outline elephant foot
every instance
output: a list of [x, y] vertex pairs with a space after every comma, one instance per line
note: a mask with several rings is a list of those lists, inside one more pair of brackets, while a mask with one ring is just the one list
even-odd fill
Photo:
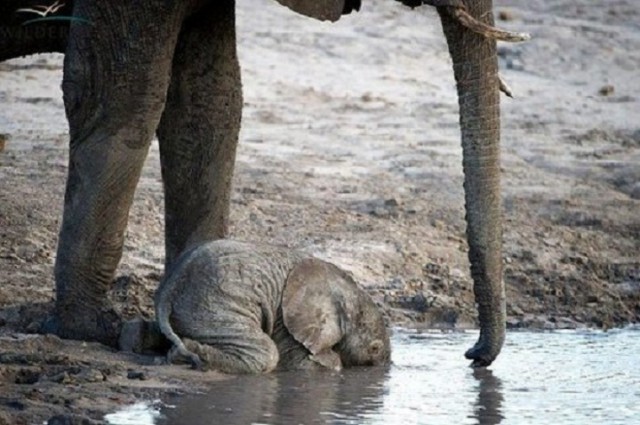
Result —
[[192, 369], [196, 370], [205, 371], [209, 369], [197, 353], [200, 349], [200, 344], [194, 341], [185, 338], [184, 343], [184, 347], [173, 346], [169, 351], [167, 355], [167, 361], [169, 364], [180, 363], [186, 363], [190, 364]]
[[490, 365], [499, 354], [501, 345], [499, 344], [497, 350], [495, 344], [491, 344], [487, 339], [481, 335], [481, 336], [474, 346], [465, 353], [465, 358], [472, 360], [471, 367], [476, 368], [486, 367]]
[[115, 348], [118, 347], [118, 341], [123, 322], [119, 313], [110, 307], [97, 310], [84, 308], [68, 309], [65, 312], [57, 311], [55, 315], [47, 320], [42, 327], [42, 332], [55, 334], [64, 339], [69, 339], [98, 342]]
[[165, 337], [156, 321], [151, 321], [137, 318], [123, 323], [119, 337], [118, 344], [120, 351], [134, 352], [139, 354], [152, 353], [166, 353], [171, 347], [171, 342]]

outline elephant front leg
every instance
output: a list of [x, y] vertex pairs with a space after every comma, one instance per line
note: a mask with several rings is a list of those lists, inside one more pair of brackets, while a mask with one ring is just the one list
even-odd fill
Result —
[[242, 98], [240, 72], [236, 51], [234, 0], [215, 1], [187, 21], [180, 35], [173, 62], [172, 77], [165, 108], [158, 131], [165, 193], [166, 265], [167, 269], [185, 248], [198, 242], [225, 237], [227, 232], [231, 186], [242, 108]]
[[125, 1], [94, 2], [96, 1], [76, 1], [74, 14], [87, 20], [72, 23], [64, 65], [63, 91], [66, 112], [70, 127], [70, 158], [62, 224], [55, 267], [56, 289], [56, 315], [52, 328], [65, 338], [92, 340], [115, 345], [119, 333], [120, 321], [107, 299], [107, 292], [120, 259], [129, 210], [151, 138], [160, 118], [169, 82], [171, 60], [179, 31], [179, 11], [147, 1], [144, 7]]

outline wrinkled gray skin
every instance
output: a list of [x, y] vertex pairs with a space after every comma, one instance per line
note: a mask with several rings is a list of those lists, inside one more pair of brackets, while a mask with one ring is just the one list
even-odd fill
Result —
[[[226, 237], [231, 185], [242, 106], [241, 81], [236, 49], [234, 0], [68, 0], [54, 15], [74, 15], [74, 20], [52, 20], [22, 25], [25, 20], [35, 17], [15, 10], [41, 4], [48, 0], [3, 0], [0, 4], [0, 60], [36, 52], [57, 51], [65, 53], [62, 89], [70, 132], [70, 158], [64, 210], [55, 267], [56, 293], [55, 319], [47, 329], [67, 338], [96, 340], [115, 346], [122, 324], [106, 297], [121, 255], [127, 219], [134, 192], [153, 134], [158, 135], [165, 197], [166, 269], [170, 268], [180, 253], [199, 242]], [[455, 9], [465, 8], [469, 15], [487, 24], [493, 24], [492, 0], [424, 0], [438, 8], [451, 56], [459, 95], [469, 256], [481, 329], [479, 341], [466, 355], [478, 366], [491, 364], [503, 345], [505, 330], [505, 297], [502, 279], [499, 144], [499, 84], [495, 41], [473, 32], [453, 18]], [[278, 0], [295, 11], [319, 19], [333, 20], [360, 7], [360, 0]], [[412, 7], [422, 4], [423, 0], [399, 0]]]
[[300, 253], [273, 246], [253, 244], [229, 240], [220, 240], [201, 244], [181, 255], [173, 268], [160, 284], [155, 297], [156, 318], [161, 331], [174, 345], [169, 356], [171, 361], [177, 356], [188, 358], [194, 366], [233, 374], [270, 372], [275, 369], [324, 368], [339, 370], [343, 367], [389, 364], [390, 358], [389, 336], [381, 313], [372, 300], [347, 273], [333, 265]]

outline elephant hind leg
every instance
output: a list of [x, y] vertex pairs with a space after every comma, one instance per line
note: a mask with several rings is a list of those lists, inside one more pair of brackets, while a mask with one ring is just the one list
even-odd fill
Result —
[[242, 97], [240, 71], [236, 50], [234, 0], [217, 0], [208, 4], [205, 8], [186, 21], [180, 34], [172, 66], [172, 76], [165, 107], [158, 130], [165, 197], [166, 256], [165, 265], [168, 270], [172, 263], [185, 248], [201, 241], [224, 238], [227, 232], [232, 178], [242, 110]]
[[[206, 369], [212, 369], [220, 372], [232, 374], [253, 374], [266, 373], [275, 369], [279, 360], [278, 350], [273, 340], [261, 330], [243, 332], [235, 336], [215, 337], [199, 337], [197, 341], [189, 338], [183, 338], [182, 341], [188, 352], [196, 355], [200, 361], [199, 367]], [[189, 361], [193, 364], [192, 358], [188, 356]]]
[[107, 1], [77, 1], [73, 13], [87, 20], [72, 23], [64, 65], [63, 90], [65, 107], [70, 129], [70, 158], [63, 217], [55, 267], [56, 291], [56, 322], [51, 325], [52, 330], [67, 338], [99, 341], [111, 345], [116, 345], [121, 322], [107, 300], [107, 293], [121, 255], [128, 215], [134, 192], [149, 146], [163, 109], [170, 77], [171, 63], [181, 23], [186, 13], [180, 2], [145, 2], [144, 6], [122, 0]]
[[[201, 356], [197, 353], [202, 353], [207, 349], [196, 341], [189, 339], [178, 339], [174, 341], [174, 346], [168, 351], [167, 358], [168, 363], [176, 363], [185, 360], [190, 363], [193, 369], [206, 370], [208, 367], [209, 362], [203, 363]], [[190, 348], [186, 347], [188, 343]], [[208, 356], [204, 358], [208, 360]]]

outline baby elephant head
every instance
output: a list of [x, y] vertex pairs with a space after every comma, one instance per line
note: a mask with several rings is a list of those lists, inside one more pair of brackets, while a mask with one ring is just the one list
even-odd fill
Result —
[[310, 351], [312, 360], [332, 369], [339, 369], [343, 366], [387, 365], [390, 360], [390, 348], [389, 335], [381, 312], [366, 292], [360, 288], [348, 274], [334, 265], [315, 259], [307, 259], [302, 261], [290, 272], [284, 289], [282, 307], [284, 324], [293, 337]]

